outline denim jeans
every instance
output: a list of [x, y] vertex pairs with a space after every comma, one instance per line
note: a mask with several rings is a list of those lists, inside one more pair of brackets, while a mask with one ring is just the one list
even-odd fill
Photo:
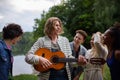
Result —
[[68, 80], [68, 78], [67, 73], [65, 69], [59, 70], [57, 70], [51, 69], [50, 73], [50, 77], [49, 80]]

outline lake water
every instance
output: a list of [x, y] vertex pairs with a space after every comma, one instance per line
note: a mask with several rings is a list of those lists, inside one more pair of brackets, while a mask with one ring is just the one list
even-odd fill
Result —
[[25, 56], [23, 55], [19, 55], [21, 56], [14, 56], [13, 70], [13, 76], [23, 74], [32, 74], [33, 72], [32, 66], [30, 64], [26, 63], [24, 59], [25, 59]]

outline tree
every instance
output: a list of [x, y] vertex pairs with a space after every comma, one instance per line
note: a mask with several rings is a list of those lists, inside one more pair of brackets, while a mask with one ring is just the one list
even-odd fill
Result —
[[95, 17], [94, 15], [95, 21], [95, 25], [98, 29], [99, 31], [103, 32], [107, 29], [113, 24], [115, 23], [113, 22], [120, 21], [120, 11], [119, 13], [120, 8], [119, 10], [120, 4], [120, 0], [95, 0], [94, 7], [95, 11], [94, 12]]

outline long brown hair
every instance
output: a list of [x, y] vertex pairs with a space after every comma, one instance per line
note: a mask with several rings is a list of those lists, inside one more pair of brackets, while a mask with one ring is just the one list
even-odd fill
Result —
[[60, 24], [61, 29], [61, 33], [60, 34], [64, 33], [63, 32], [63, 28], [61, 20], [57, 17], [52, 17], [48, 18], [48, 19], [45, 24], [44, 29], [44, 33], [47, 35], [52, 35], [52, 33], [54, 30], [54, 25], [57, 20]]

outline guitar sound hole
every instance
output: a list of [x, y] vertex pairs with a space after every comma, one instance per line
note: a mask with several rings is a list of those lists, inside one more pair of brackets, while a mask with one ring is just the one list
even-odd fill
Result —
[[45, 53], [44, 54], [43, 52], [42, 57], [45, 57]]
[[59, 58], [56, 56], [55, 56], [51, 58], [51, 61], [54, 63], [58, 63], [59, 62]]

